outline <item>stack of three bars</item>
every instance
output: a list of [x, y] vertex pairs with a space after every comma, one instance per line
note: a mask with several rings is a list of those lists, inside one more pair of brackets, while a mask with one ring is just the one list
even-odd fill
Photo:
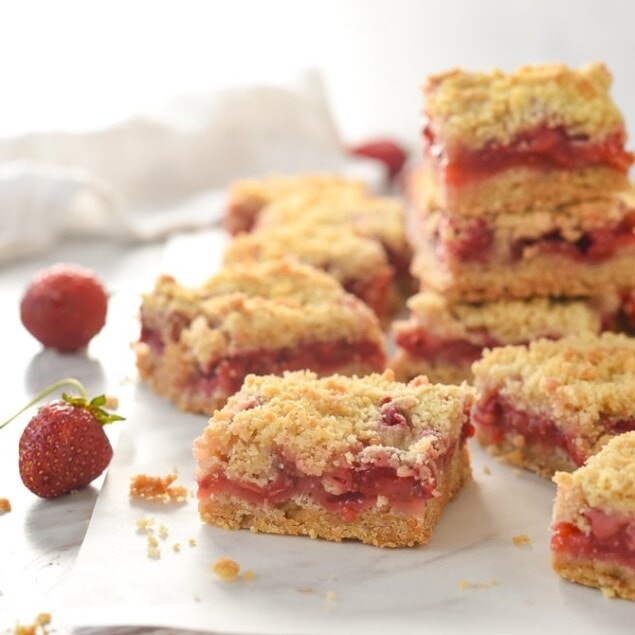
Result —
[[398, 352], [392, 365], [403, 380], [423, 372], [444, 382], [471, 379], [470, 367], [485, 347], [525, 343], [543, 337], [553, 339], [583, 331], [599, 332], [616, 326], [622, 299], [635, 285], [635, 198], [627, 176], [633, 157], [624, 147], [626, 136], [623, 117], [608, 93], [612, 79], [603, 64], [592, 64], [573, 70], [561, 64], [523, 67], [514, 72], [469, 73], [457, 70], [432, 77], [425, 83], [424, 162], [411, 176], [409, 187], [416, 252], [411, 270], [420, 283], [422, 292], [409, 300], [410, 318], [394, 325]]

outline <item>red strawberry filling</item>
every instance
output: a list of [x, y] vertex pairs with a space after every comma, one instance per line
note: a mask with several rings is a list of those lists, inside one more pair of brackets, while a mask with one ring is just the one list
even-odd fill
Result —
[[624, 149], [625, 136], [623, 132], [617, 132], [598, 142], [591, 142], [583, 135], [572, 136], [562, 127], [551, 128], [546, 125], [542, 125], [533, 130], [520, 133], [509, 144], [503, 145], [493, 142], [488, 143], [480, 149], [475, 151], [460, 147], [455, 149], [442, 148], [437, 142], [432, 128], [428, 124], [424, 130], [424, 137], [428, 146], [428, 152], [436, 158], [438, 164], [442, 167], [445, 184], [451, 186], [458, 186], [470, 181], [491, 176], [502, 170], [517, 167], [527, 167], [545, 170], [560, 169], [568, 170], [604, 166], [626, 173], [633, 162], [633, 155]]
[[590, 530], [587, 534], [574, 525], [566, 522], [556, 523], [553, 528], [554, 532], [551, 541], [551, 548], [554, 553], [565, 554], [577, 560], [606, 560], [618, 563], [632, 569], [635, 575], [635, 516], [626, 514], [612, 514], [596, 508], [591, 508], [584, 513], [590, 523]]
[[[511, 263], [540, 254], [558, 254], [580, 262], [601, 262], [609, 259], [621, 249], [635, 246], [635, 213], [629, 211], [619, 223], [585, 232], [574, 241], [566, 238], [560, 230], [556, 229], [536, 237], [518, 239], [511, 244], [506, 260]], [[494, 230], [484, 218], [466, 219], [458, 219], [442, 215], [439, 220], [439, 224], [433, 239], [437, 256], [441, 262], [471, 262], [488, 263], [495, 255], [492, 246], [494, 242]]]
[[[557, 448], [564, 451], [577, 466], [581, 466], [590, 455], [581, 451], [576, 443], [578, 437], [566, 433], [556, 425], [555, 421], [548, 417], [533, 414], [516, 408], [495, 393], [481, 399], [473, 408], [471, 413], [472, 421], [479, 433], [479, 437], [487, 443], [499, 445], [507, 438], [513, 438], [521, 434], [527, 445], [542, 449], [547, 455]], [[616, 434], [635, 429], [635, 419], [604, 418], [603, 423], [606, 432]]]
[[417, 326], [411, 328], [399, 330], [395, 335], [395, 341], [398, 346], [405, 350], [412, 356], [432, 362], [444, 362], [456, 365], [468, 365], [480, 358], [483, 348], [498, 346], [499, 342], [485, 331], [471, 333], [480, 340], [478, 344], [464, 340], [457, 339], [453, 340], [438, 337]]
[[[239, 390], [247, 374], [263, 375], [268, 374], [280, 375], [285, 371], [300, 370], [309, 368], [322, 375], [331, 374], [348, 365], [359, 365], [380, 372], [385, 366], [385, 352], [378, 343], [370, 341], [349, 342], [337, 341], [308, 343], [296, 348], [286, 348], [274, 350], [255, 350], [232, 354], [228, 350], [228, 355], [207, 368], [200, 368], [198, 374], [190, 379], [193, 391], [211, 395], [218, 390], [224, 394], [233, 394]], [[143, 327], [140, 341], [148, 344], [156, 355], [160, 356], [163, 352], [165, 344], [159, 331]]]

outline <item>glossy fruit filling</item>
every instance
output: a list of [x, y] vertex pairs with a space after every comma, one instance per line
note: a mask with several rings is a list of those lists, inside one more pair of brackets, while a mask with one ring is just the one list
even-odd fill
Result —
[[[377, 343], [369, 341], [350, 342], [338, 341], [308, 343], [296, 348], [286, 348], [274, 350], [254, 350], [241, 353], [227, 355], [208, 368], [201, 368], [191, 380], [191, 387], [194, 392], [211, 395], [217, 392], [224, 394], [233, 394], [239, 390], [246, 375], [251, 373], [259, 375], [272, 374], [280, 375], [285, 371], [300, 370], [308, 368], [322, 375], [331, 374], [348, 365], [360, 365], [371, 371], [382, 372], [386, 362], [384, 349]], [[165, 343], [158, 331], [143, 326], [140, 341], [148, 344], [157, 356], [161, 356], [164, 350]]]
[[527, 167], [545, 170], [558, 169], [569, 170], [601, 166], [614, 169], [625, 174], [633, 162], [633, 155], [624, 149], [625, 137], [624, 132], [617, 132], [608, 136], [599, 142], [590, 142], [587, 137], [580, 135], [572, 136], [562, 127], [551, 128], [546, 125], [519, 134], [508, 144], [502, 145], [492, 141], [476, 151], [463, 148], [449, 150], [439, 145], [431, 128], [428, 124], [424, 130], [424, 138], [427, 144], [429, 154], [435, 157], [437, 165], [441, 166], [446, 184], [457, 186], [473, 180], [489, 177], [502, 170], [514, 167]]
[[468, 365], [480, 358], [483, 348], [497, 346], [501, 344], [484, 330], [480, 332], [472, 332], [471, 335], [479, 339], [479, 344], [464, 340], [450, 340], [434, 336], [423, 328], [415, 326], [409, 329], [404, 329], [395, 333], [395, 341], [397, 345], [408, 352], [411, 356], [433, 362], [444, 362], [461, 366]]
[[362, 469], [340, 469], [319, 477], [300, 473], [291, 465], [285, 464], [275, 478], [262, 487], [246, 481], [233, 481], [220, 474], [212, 474], [199, 481], [198, 498], [205, 501], [212, 495], [235, 496], [255, 505], [279, 505], [299, 496], [306, 496], [330, 512], [339, 514], [344, 520], [353, 521], [363, 510], [376, 508], [378, 497], [387, 503], [392, 510], [407, 513], [420, 513], [425, 509], [426, 501], [438, 495], [435, 481], [422, 481], [413, 476], [399, 477], [393, 468], [372, 466]]
[[[481, 439], [495, 445], [501, 444], [506, 438], [512, 439], [519, 435], [523, 437], [526, 445], [536, 448], [541, 448], [547, 455], [557, 448], [564, 451], [577, 466], [581, 466], [590, 454], [583, 452], [575, 445], [578, 437], [568, 434], [558, 427], [552, 419], [546, 416], [541, 416], [519, 410], [494, 393], [480, 399], [472, 409], [471, 417]], [[607, 433], [618, 434], [635, 429], [635, 420], [631, 419], [606, 418], [602, 422]]]
[[[512, 263], [541, 254], [557, 254], [571, 259], [577, 262], [594, 263], [606, 261], [622, 249], [635, 246], [635, 213], [629, 211], [618, 224], [586, 231], [576, 241], [570, 241], [558, 228], [537, 237], [519, 239], [511, 243], [506, 261]], [[460, 219], [441, 216], [433, 240], [436, 255], [441, 262], [474, 262], [487, 263], [497, 256], [492, 249], [494, 241], [494, 229], [484, 218], [468, 219]]]
[[608, 560], [633, 569], [635, 575], [635, 516], [625, 514], [612, 514], [596, 508], [591, 508], [584, 513], [590, 524], [590, 531], [585, 533], [573, 524], [562, 522], [556, 523], [553, 529], [554, 533], [551, 540], [551, 548], [553, 552], [567, 555], [577, 560]]

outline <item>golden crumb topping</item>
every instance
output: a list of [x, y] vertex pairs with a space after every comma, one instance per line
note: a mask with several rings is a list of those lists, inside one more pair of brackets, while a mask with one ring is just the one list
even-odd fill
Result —
[[588, 459], [585, 465], [570, 473], [557, 472], [554, 476], [554, 481], [560, 486], [575, 491], [579, 496], [569, 495], [572, 501], [575, 498], [585, 506], [620, 513], [635, 513], [635, 431], [621, 434], [608, 441], [599, 452]]
[[612, 78], [606, 67], [600, 63], [593, 63], [575, 69], [559, 64], [524, 66], [511, 73], [505, 73], [498, 69], [482, 73], [456, 69], [430, 77], [423, 87], [427, 116], [436, 139], [450, 149], [461, 146], [471, 149], [478, 149], [489, 143], [508, 144], [519, 134], [543, 126], [550, 128], [563, 127], [569, 136], [579, 136], [597, 142], [608, 135], [625, 132], [623, 117], [609, 95]]
[[401, 253], [409, 249], [405, 233], [405, 212], [403, 203], [397, 198], [375, 196], [361, 192], [346, 190], [335, 190], [326, 192], [304, 192], [280, 198], [265, 207], [259, 217], [257, 228], [278, 227], [287, 227], [308, 222], [318, 225], [322, 225], [351, 227], [356, 234], [377, 240], [393, 252]]
[[229, 188], [229, 203], [235, 205], [245, 205], [253, 207], [261, 207], [273, 201], [288, 195], [298, 193], [319, 193], [342, 192], [363, 193], [367, 191], [367, 185], [361, 181], [335, 174], [310, 173], [290, 176], [278, 175], [270, 175], [262, 178], [244, 179], [233, 182]]
[[601, 325], [599, 313], [582, 300], [559, 300], [547, 298], [534, 298], [527, 300], [503, 300], [484, 303], [453, 303], [441, 295], [431, 292], [422, 292], [410, 298], [407, 303], [412, 315], [411, 320], [394, 324], [396, 331], [420, 326], [433, 335], [442, 339], [468, 341], [479, 344], [492, 339], [501, 344], [512, 344], [523, 343], [545, 337], [554, 337], [585, 332], [599, 333]]
[[606, 333], [597, 335], [587, 334], [569, 336], [557, 341], [539, 340], [525, 346], [506, 346], [486, 351], [480, 360], [472, 365], [476, 387], [482, 392], [497, 391], [507, 401], [535, 413], [542, 413], [580, 429], [593, 429], [600, 419], [611, 418], [620, 420], [635, 418], [635, 339], [620, 334]]
[[383, 335], [375, 314], [357, 298], [345, 292], [333, 277], [314, 268], [285, 260], [227, 266], [198, 288], [185, 288], [168, 275], [160, 277], [152, 294], [143, 297], [142, 318], [146, 328], [162, 330], [165, 338], [172, 337], [173, 322], [181, 321], [184, 325], [178, 336], [202, 366], [230, 353], [246, 350], [275, 350], [315, 342], [345, 341], [350, 343], [364, 341], [383, 346]]
[[418, 475], [429, 467], [429, 461], [441, 455], [456, 443], [466, 422], [466, 410], [472, 401], [472, 389], [466, 385], [458, 386], [435, 385], [420, 377], [407, 384], [396, 382], [391, 371], [359, 378], [336, 375], [321, 379], [310, 371], [286, 372], [283, 377], [248, 375], [240, 391], [230, 398], [226, 406], [214, 413], [202, 435], [194, 442], [194, 455], [198, 463], [197, 478], [201, 478], [210, 473], [222, 472], [226, 478], [257, 483], [262, 486], [276, 477], [282, 464], [287, 463], [305, 475], [322, 476], [336, 470], [368, 465], [393, 467], [399, 476]]
[[225, 252], [224, 263], [229, 264], [270, 261], [292, 256], [301, 262], [327, 271], [339, 281], [364, 280], [374, 279], [377, 271], [387, 267], [387, 256], [380, 244], [373, 240], [361, 237], [348, 228], [341, 227], [325, 226], [307, 222], [300, 225], [267, 228], [248, 234], [241, 234], [231, 242]]
[[170, 474], [164, 477], [142, 474], [138, 474], [131, 478], [129, 492], [129, 496], [147, 501], [166, 503], [171, 502], [183, 502], [187, 496], [187, 489], [182, 486], [172, 485], [177, 478], [176, 474]]

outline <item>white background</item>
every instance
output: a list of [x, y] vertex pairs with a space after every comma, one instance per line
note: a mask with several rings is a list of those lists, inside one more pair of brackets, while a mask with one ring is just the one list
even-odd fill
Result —
[[509, 70], [523, 63], [562, 61], [575, 65], [594, 60], [604, 60], [615, 75], [614, 94], [635, 138], [635, 88], [633, 81], [635, 3], [625, 0], [339, 0], [230, 0], [202, 2], [20, 2], [0, 4], [0, 134], [10, 134], [28, 128], [84, 126], [125, 116], [133, 110], [152, 107], [177, 93], [217, 88], [228, 83], [278, 77], [304, 67], [322, 68], [332, 105], [344, 138], [352, 141], [379, 134], [389, 134], [416, 148], [418, 144], [420, 86], [427, 74], [458, 65], [471, 69], [487, 69], [497, 66]]

